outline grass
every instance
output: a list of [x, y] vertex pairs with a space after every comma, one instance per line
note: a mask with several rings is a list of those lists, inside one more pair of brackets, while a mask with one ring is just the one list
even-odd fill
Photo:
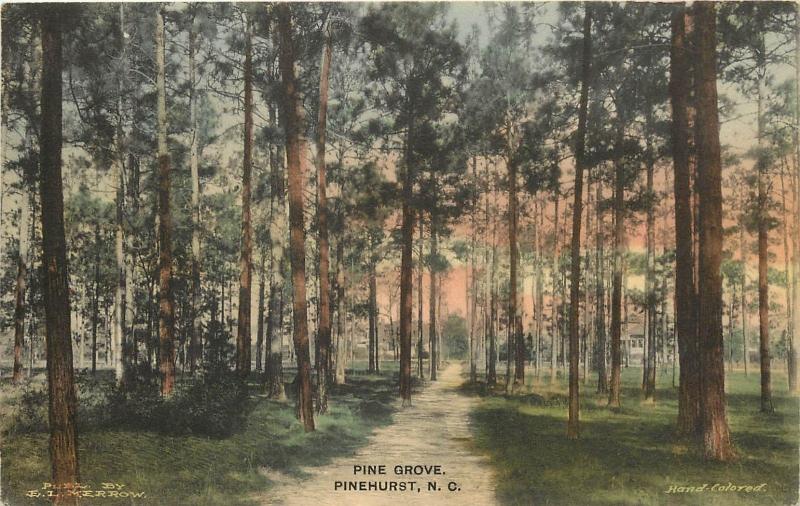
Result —
[[[178, 505], [250, 505], [254, 493], [268, 491], [271, 486], [266, 470], [276, 470], [289, 475], [302, 475], [304, 466], [324, 465], [334, 457], [351, 453], [364, 444], [374, 428], [391, 422], [396, 389], [396, 371], [390, 371], [376, 375], [349, 375], [346, 385], [333, 386], [329, 403], [329, 413], [316, 419], [318, 430], [307, 435], [294, 415], [294, 403], [270, 400], [261, 395], [256, 384], [251, 384], [252, 405], [243, 428], [228, 438], [214, 438], [191, 436], [168, 436], [152, 431], [89, 427], [79, 433], [79, 454], [81, 481], [97, 491], [103, 482], [125, 484], [124, 490], [145, 493], [147, 498], [135, 500], [135, 504], [167, 506]], [[43, 432], [3, 434], [3, 497], [10, 505], [45, 504], [45, 500], [25, 497], [26, 490], [41, 489], [43, 482], [49, 481], [48, 436]], [[133, 504], [133, 499], [107, 499], [92, 499], [107, 504]], [[9, 390], [11, 386], [3, 385], [1, 390]]]
[[[484, 397], [472, 414], [476, 450], [488, 455], [495, 470], [498, 499], [505, 504], [601, 505], [692, 504], [734, 505], [741, 504], [796, 504], [798, 500], [798, 443], [799, 439], [798, 398], [787, 394], [785, 375], [773, 374], [775, 414], [759, 413], [759, 374], [729, 373], [727, 379], [728, 417], [733, 440], [739, 455], [737, 462], [723, 464], [704, 461], [696, 442], [682, 439], [675, 434], [677, 398], [668, 375], [658, 377], [661, 387], [656, 394], [656, 403], [643, 402], [640, 387], [641, 369], [630, 368], [623, 371], [623, 407], [615, 412], [606, 407], [606, 397], [595, 394], [596, 384], [592, 381], [582, 384], [581, 438], [573, 441], [565, 438], [567, 417], [567, 389], [565, 379], [561, 378], [552, 386], [546, 377], [512, 396], [503, 396], [500, 390], [487, 392], [485, 387], [464, 388]], [[666, 493], [670, 486], [701, 486], [705, 483], [711, 488], [714, 484], [753, 485], [766, 484], [764, 492], [722, 492]]]

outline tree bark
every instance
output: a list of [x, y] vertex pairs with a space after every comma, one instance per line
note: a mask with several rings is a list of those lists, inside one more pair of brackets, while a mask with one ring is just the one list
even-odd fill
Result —
[[[654, 183], [655, 155], [650, 137], [646, 140], [647, 148], [646, 189], [648, 197], [646, 217], [646, 266], [645, 287], [648, 347], [646, 361], [646, 377], [644, 393], [644, 399], [655, 401], [657, 344], [656, 333], [656, 313], [655, 246], [655, 203]], [[648, 128], [650, 123], [648, 118]]]
[[572, 439], [579, 438], [579, 358], [580, 354], [579, 343], [579, 318], [581, 265], [580, 248], [581, 223], [583, 210], [583, 174], [585, 167], [585, 141], [587, 120], [589, 84], [591, 65], [591, 6], [587, 2], [585, 9], [583, 32], [583, 47], [581, 67], [581, 86], [579, 104], [578, 128], [576, 134], [574, 199], [571, 247], [571, 276], [570, 299], [569, 332], [569, 413], [566, 437]]
[[435, 213], [431, 213], [430, 238], [430, 251], [431, 259], [429, 267], [430, 286], [429, 297], [429, 337], [430, 359], [430, 378], [433, 382], [437, 380], [438, 354], [436, 321], [437, 315], [436, 309], [437, 301], [437, 289], [436, 257], [438, 254], [437, 233], [435, 219]]
[[420, 379], [424, 379], [423, 355], [424, 350], [423, 311], [424, 313], [423, 296], [424, 253], [424, 223], [421, 211], [419, 214], [419, 244], [418, 267], [417, 275], [418, 309], [417, 327], [418, 337], [417, 353], [418, 357], [418, 375]]
[[742, 338], [743, 360], [745, 376], [749, 376], [748, 368], [749, 356], [747, 330], [747, 303], [746, 298], [747, 276], [747, 261], [745, 239], [745, 228], [743, 224], [739, 226], [739, 237], [740, 259], [742, 266], [742, 276], [740, 281], [741, 287], [740, 298], [742, 333]]
[[92, 374], [95, 375], [97, 367], [97, 331], [99, 315], [100, 265], [100, 255], [101, 245], [100, 226], [99, 221], [95, 221], [95, 228], [94, 235], [95, 239], [94, 280], [92, 306]]
[[[283, 159], [277, 146], [270, 146], [270, 214], [272, 218], [269, 225], [270, 269], [270, 282], [266, 337], [267, 341], [266, 346], [265, 373], [266, 393], [270, 398], [283, 399], [285, 394], [282, 378], [283, 294], [283, 284], [285, 279], [285, 255], [282, 237], [286, 236], [285, 225], [285, 195], [283, 165]], [[269, 123], [274, 129], [278, 126], [275, 108], [270, 105], [268, 109]], [[276, 274], [275, 264], [278, 266]]]
[[551, 273], [552, 279], [551, 302], [552, 315], [551, 320], [550, 347], [550, 383], [554, 384], [556, 380], [556, 363], [557, 359], [556, 342], [559, 327], [558, 320], [559, 313], [557, 295], [559, 264], [560, 257], [559, 226], [560, 185], [555, 191], [554, 204], [553, 254]]
[[23, 366], [22, 361], [22, 354], [24, 345], [26, 308], [26, 296], [28, 272], [29, 232], [30, 207], [27, 192], [23, 192], [21, 199], [18, 240], [17, 271], [15, 290], [14, 331], [14, 360], [12, 378], [13, 384], [19, 384], [22, 379]]
[[[469, 308], [469, 374], [470, 382], [474, 384], [477, 380], [476, 354], [476, 337], [475, 326], [476, 318], [478, 293], [476, 263], [476, 245], [477, 223], [477, 214], [478, 210], [477, 205], [473, 210], [471, 217], [470, 262], [470, 273], [468, 287], [471, 304]], [[472, 158], [473, 178], [477, 183], [477, 164], [476, 157], [474, 154]]]
[[257, 310], [257, 332], [256, 345], [255, 370], [260, 373], [262, 370], [262, 363], [264, 336], [265, 292], [265, 280], [266, 276], [265, 265], [265, 257], [264, 248], [262, 245], [261, 249], [259, 275], [258, 297]]
[[769, 255], [768, 251], [769, 213], [769, 199], [767, 187], [767, 175], [766, 141], [764, 137], [764, 102], [766, 91], [766, 84], [765, 51], [763, 35], [759, 35], [760, 40], [757, 58], [758, 85], [757, 96], [757, 130], [759, 154], [756, 162], [757, 178], [757, 227], [758, 261], [758, 295], [761, 389], [760, 403], [762, 412], [774, 412], [771, 389], [771, 368], [769, 322], [769, 296], [768, 273]]
[[605, 267], [604, 240], [602, 232], [604, 227], [604, 219], [601, 211], [603, 192], [602, 180], [598, 180], [596, 190], [596, 241], [597, 249], [596, 254], [597, 258], [596, 265], [597, 270], [596, 285], [596, 302], [597, 306], [595, 318], [596, 338], [596, 347], [595, 362], [597, 366], [598, 377], [597, 394], [608, 394], [608, 379], [606, 365], [606, 314]]
[[675, 288], [676, 322], [680, 366], [678, 420], [678, 431], [683, 434], [694, 434], [700, 429], [699, 379], [699, 351], [697, 338], [695, 290], [693, 240], [692, 227], [686, 225], [692, 222], [692, 204], [691, 173], [689, 161], [689, 119], [690, 71], [687, 47], [686, 7], [673, 13], [672, 24], [670, 83], [670, 95], [672, 110], [672, 136], [674, 176], [676, 267]]
[[[116, 281], [114, 298], [113, 355], [113, 363], [117, 382], [124, 383], [125, 365], [128, 359], [124, 354], [128, 347], [126, 343], [126, 302], [125, 295], [127, 290], [124, 223], [125, 219], [124, 210], [125, 189], [124, 184], [124, 168], [123, 163], [125, 159], [123, 140], [123, 110], [122, 103], [123, 99], [122, 72], [118, 78], [117, 101], [117, 120], [114, 138], [115, 144], [115, 151], [113, 161], [113, 176], [116, 187], [115, 204], [115, 267]], [[120, 58], [124, 69], [124, 61], [126, 57], [126, 44], [124, 34], [124, 6], [119, 4], [119, 38], [121, 46]]]
[[303, 173], [301, 163], [302, 130], [301, 105], [298, 86], [295, 75], [295, 52], [292, 27], [291, 10], [288, 4], [278, 4], [277, 8], [280, 45], [280, 68], [282, 77], [283, 101], [286, 136], [286, 151], [288, 166], [288, 185], [290, 225], [290, 248], [293, 294], [293, 338], [297, 360], [299, 389], [298, 396], [300, 418], [304, 425], [306, 432], [314, 431], [314, 413], [311, 384], [305, 274], [305, 240], [303, 206]]
[[780, 175], [781, 191], [781, 199], [783, 238], [784, 262], [784, 270], [787, 280], [787, 284], [785, 294], [785, 302], [787, 310], [786, 333], [787, 375], [788, 387], [791, 392], [794, 388], [793, 379], [796, 375], [796, 352], [794, 348], [794, 335], [796, 331], [793, 325], [793, 311], [792, 302], [795, 296], [793, 292], [794, 279], [796, 275], [793, 264], [790, 262], [789, 233], [788, 221], [791, 216], [790, 211], [786, 203], [786, 188], [785, 181], [786, 163], [782, 163]]
[[[368, 372], [372, 373], [376, 372], [375, 352], [377, 337], [377, 291], [376, 268], [374, 258], [369, 258], [368, 277], [369, 290], [368, 299]], [[374, 254], [371, 250], [370, 256]]]
[[236, 369], [242, 377], [248, 377], [251, 367], [251, 306], [252, 284], [252, 231], [251, 208], [252, 167], [253, 145], [253, 104], [252, 37], [252, 25], [250, 19], [246, 15], [245, 24], [244, 97], [244, 143], [242, 185], [242, 236], [241, 245], [237, 339], [237, 354]]
[[[792, 352], [794, 368], [789, 373], [789, 385], [791, 393], [797, 393], [800, 388], [798, 381], [798, 353], [800, 353], [798, 339], [800, 335], [800, 107], [796, 107], [795, 110], [793, 142], [794, 154], [794, 177], [789, 179], [794, 182], [791, 186], [794, 207], [792, 240], [793, 246], [793, 258], [792, 262], [794, 275], [792, 281], [792, 326], [793, 330], [792, 337]], [[795, 102], [800, 104], [800, 62], [800, 5], [796, 5], [795, 20]]]
[[199, 130], [197, 108], [196, 71], [196, 56], [197, 34], [193, 21], [189, 36], [189, 61], [191, 138], [190, 151], [190, 166], [192, 190], [191, 197], [191, 225], [192, 229], [191, 246], [191, 299], [190, 308], [191, 328], [189, 353], [190, 373], [195, 374], [200, 356], [200, 337], [201, 332], [199, 315], [200, 311], [200, 253], [200, 191], [199, 168]]
[[158, 142], [158, 202], [159, 276], [159, 367], [161, 379], [161, 394], [167, 396], [173, 392], [175, 378], [175, 350], [174, 327], [175, 312], [172, 288], [172, 219], [170, 205], [171, 168], [167, 142], [166, 92], [165, 81], [165, 33], [163, 12], [160, 7], [156, 12], [155, 30], [157, 75], [156, 84], [157, 96]]
[[328, 229], [327, 188], [325, 153], [329, 80], [332, 52], [332, 41], [330, 21], [327, 20], [324, 29], [325, 44], [323, 50], [320, 75], [316, 149], [317, 187], [317, 220], [319, 239], [319, 325], [318, 331], [319, 347], [317, 397], [317, 408], [319, 413], [325, 413], [327, 409], [328, 385], [332, 382], [331, 371], [331, 324], [330, 285], [330, 261]]
[[[518, 215], [517, 173], [517, 163], [511, 152], [510, 139], [511, 135], [509, 132], [509, 152], [506, 158], [508, 167], [509, 187], [508, 194], [509, 202], [508, 206], [509, 232], [509, 271], [508, 332], [509, 339], [506, 348], [508, 365], [512, 359], [512, 345], [514, 348], [514, 386], [524, 385], [525, 345], [524, 340], [517, 333], [518, 279], [517, 273], [519, 261], [519, 253], [517, 241]], [[511, 129], [510, 125], [506, 128]]]
[[[61, 16], [65, 13], [62, 9], [49, 6], [41, 11], [42, 77], [41, 85], [40, 180], [43, 280], [49, 404], [49, 419], [50, 435], [49, 448], [53, 484], [70, 488], [79, 481], [76, 418], [77, 401], [74, 382], [70, 316], [70, 298], [67, 265], [67, 252], [64, 225], [62, 166], [62, 37]], [[77, 504], [77, 498], [59, 494], [54, 500], [54, 504]]]
[[613, 204], [614, 222], [614, 246], [611, 313], [611, 370], [609, 388], [609, 406], [613, 408], [621, 407], [620, 397], [621, 385], [621, 353], [623, 285], [623, 271], [625, 211], [624, 192], [625, 194], [623, 153], [624, 131], [625, 121], [622, 114], [618, 114], [614, 165], [615, 167]]
[[731, 460], [735, 455], [730, 438], [726, 415], [724, 380], [722, 321], [722, 280], [720, 271], [723, 239], [722, 217], [721, 169], [716, 78], [716, 32], [715, 5], [710, 2], [695, 3], [695, 29], [697, 37], [695, 94], [697, 103], [697, 122], [696, 139], [698, 162], [698, 185], [700, 205], [699, 312], [699, 332], [701, 375], [701, 406], [704, 455], [709, 459], [722, 461]]

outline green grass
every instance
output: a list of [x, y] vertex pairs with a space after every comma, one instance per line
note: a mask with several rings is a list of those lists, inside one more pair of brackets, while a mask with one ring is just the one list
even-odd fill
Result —
[[[733, 439], [739, 455], [737, 462], [723, 464], [703, 461], [696, 442], [679, 438], [675, 433], [677, 398], [669, 375], [658, 375], [659, 387], [655, 403], [643, 402], [640, 389], [641, 369], [630, 368], [623, 371], [623, 407], [616, 413], [605, 407], [607, 397], [596, 395], [594, 379], [581, 385], [581, 438], [575, 441], [566, 439], [567, 406], [566, 385], [562, 377], [552, 386], [545, 377], [514, 396], [507, 396], [478, 387], [464, 389], [485, 396], [472, 415], [477, 450], [488, 455], [495, 470], [498, 499], [505, 504], [601, 505], [646, 504], [796, 504], [798, 499], [798, 399], [787, 394], [785, 375], [773, 374], [773, 387], [776, 412], [768, 416], [759, 412], [759, 381], [757, 373], [746, 378], [742, 372], [727, 374], [728, 418]], [[766, 492], [710, 492], [667, 494], [668, 486], [698, 486], [730, 483], [737, 485], [759, 485], [766, 482]]]
[[[264, 470], [275, 470], [291, 475], [302, 475], [302, 467], [322, 465], [339, 455], [351, 453], [366, 442], [371, 430], [380, 425], [390, 423], [396, 394], [394, 373], [349, 375], [347, 384], [333, 387], [328, 415], [317, 417], [317, 430], [307, 435], [294, 416], [294, 403], [269, 400], [258, 394], [258, 388], [253, 384], [251, 396], [254, 404], [243, 429], [230, 437], [219, 439], [191, 436], [172, 437], [148, 431], [91, 428], [79, 433], [79, 454], [81, 481], [97, 491], [103, 482], [125, 484], [125, 490], [146, 493], [146, 499], [136, 499], [135, 504], [167, 506], [178, 505], [227, 505], [250, 504], [253, 493], [269, 491], [271, 484]], [[3, 496], [11, 505], [46, 504], [44, 500], [24, 497], [27, 490], [38, 489], [49, 480], [48, 435], [42, 432], [3, 435]], [[131, 499], [97, 499], [86, 500], [112, 504], [133, 504]]]

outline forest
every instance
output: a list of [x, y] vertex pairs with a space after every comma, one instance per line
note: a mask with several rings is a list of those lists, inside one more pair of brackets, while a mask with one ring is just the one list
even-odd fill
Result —
[[[0, 504], [79, 504], [232, 504], [393, 503], [434, 504], [794, 504], [798, 501], [800, 276], [800, 6], [794, 2], [599, 2], [3, 3], [2, 8], [2, 160], [0, 176]], [[420, 494], [348, 495], [335, 491], [328, 471], [350, 476], [363, 464], [441, 464], [462, 488]]]

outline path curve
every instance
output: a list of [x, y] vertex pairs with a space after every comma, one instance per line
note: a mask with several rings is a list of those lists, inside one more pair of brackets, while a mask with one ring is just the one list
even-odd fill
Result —
[[[265, 470], [267, 476], [278, 482], [272, 490], [256, 499], [262, 504], [273, 505], [319, 506], [344, 504], [349, 506], [418, 505], [496, 505], [493, 476], [486, 457], [471, 453], [466, 444], [471, 438], [469, 414], [478, 399], [465, 396], [456, 390], [462, 382], [462, 364], [451, 364], [440, 373], [439, 381], [430, 383], [412, 398], [413, 407], [397, 409], [391, 424], [376, 430], [369, 439], [368, 443], [351, 456], [341, 457], [324, 466], [305, 468], [306, 478], [298, 479]], [[416, 481], [418, 489], [411, 491], [335, 491], [335, 481], [370, 481], [385, 482]], [[440, 465], [444, 476], [396, 476], [393, 466], [398, 465]], [[381, 465], [386, 465], [386, 475], [353, 475], [353, 465]], [[436, 481], [440, 491], [428, 491], [428, 481]], [[455, 482], [460, 490], [448, 491], [449, 482]]]

